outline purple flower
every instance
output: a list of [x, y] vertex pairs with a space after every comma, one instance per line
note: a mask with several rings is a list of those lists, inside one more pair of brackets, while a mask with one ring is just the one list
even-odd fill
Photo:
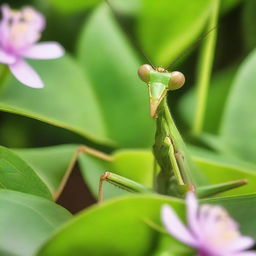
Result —
[[64, 53], [64, 49], [56, 42], [49, 42], [37, 43], [41, 36], [41, 34], [45, 27], [45, 20], [43, 16], [32, 8], [30, 7], [25, 7], [18, 11], [11, 10], [8, 5], [2, 5], [1, 9], [2, 13], [2, 18], [0, 22], [0, 63], [7, 64], [12, 73], [21, 83], [34, 88], [41, 88], [44, 86], [42, 80], [38, 75], [24, 60], [24, 58], [39, 59], [52, 59], [61, 57]]
[[164, 225], [168, 232], [177, 239], [193, 248], [196, 248], [199, 255], [202, 256], [256, 256], [256, 251], [246, 251], [253, 246], [254, 240], [250, 237], [241, 235], [238, 228], [238, 224], [230, 217], [225, 209], [220, 206], [217, 206], [206, 204], [199, 206], [195, 196], [192, 192], [188, 192], [186, 199], [188, 226], [186, 227], [177, 216], [174, 210], [169, 206], [165, 204], [162, 208], [161, 215]]

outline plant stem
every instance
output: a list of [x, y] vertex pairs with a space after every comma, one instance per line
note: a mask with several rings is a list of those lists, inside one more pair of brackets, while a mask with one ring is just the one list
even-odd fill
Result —
[[[212, 68], [214, 56], [216, 41], [217, 33], [217, 29], [214, 29], [206, 38], [203, 43], [199, 60], [198, 70], [197, 93], [197, 101], [195, 117], [194, 122], [192, 129], [192, 136], [198, 136], [202, 133], [204, 123], [206, 108], [209, 84]], [[209, 30], [217, 26], [219, 9], [219, 4], [220, 4], [219, 0], [213, 0], [212, 11], [209, 22], [208, 29]]]

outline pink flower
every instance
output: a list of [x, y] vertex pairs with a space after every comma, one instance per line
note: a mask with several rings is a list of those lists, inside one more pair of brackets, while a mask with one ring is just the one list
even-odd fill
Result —
[[41, 34], [45, 27], [45, 20], [43, 16], [32, 8], [30, 7], [25, 7], [18, 11], [11, 10], [8, 5], [2, 5], [1, 9], [2, 13], [2, 18], [0, 22], [0, 63], [7, 64], [13, 75], [22, 83], [28, 86], [36, 88], [41, 88], [44, 86], [42, 80], [38, 75], [24, 60], [24, 58], [39, 59], [52, 59], [61, 57], [64, 53], [64, 49], [56, 42], [35, 43], [41, 38]]
[[237, 223], [230, 217], [225, 209], [219, 206], [210, 205], [206, 204], [199, 206], [196, 198], [192, 192], [188, 192], [186, 199], [187, 211], [188, 227], [185, 226], [177, 216], [174, 210], [169, 206], [165, 204], [162, 208], [161, 215], [163, 223], [169, 234], [173, 236], [177, 239], [193, 248], [196, 248], [199, 255], [202, 256], [256, 256], [256, 251], [246, 251], [253, 246], [254, 240], [250, 237], [241, 235], [239, 231]]

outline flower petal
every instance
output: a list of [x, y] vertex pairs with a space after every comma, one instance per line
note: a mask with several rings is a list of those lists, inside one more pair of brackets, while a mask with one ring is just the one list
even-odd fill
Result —
[[200, 230], [200, 228], [198, 220], [198, 203], [194, 193], [192, 192], [188, 192], [186, 196], [187, 214], [188, 224], [193, 234], [199, 238], [201, 233]]
[[43, 42], [45, 43], [40, 43], [30, 46], [28, 49], [24, 50], [21, 52], [22, 56], [29, 58], [36, 59], [53, 59], [61, 57], [64, 55], [64, 50], [62, 46], [56, 42]]
[[1, 50], [0, 51], [0, 63], [8, 64], [12, 64], [16, 62], [16, 58], [14, 56], [10, 55], [7, 53]]
[[9, 5], [8, 4], [4, 4], [1, 6], [2, 18], [2, 19], [6, 19], [5, 20], [9, 18], [10, 16], [11, 11]]
[[235, 253], [229, 254], [225, 254], [225, 256], [256, 256], [256, 251], [244, 251], [246, 252]]
[[42, 81], [40, 77], [38, 75], [27, 63], [20, 59], [15, 64], [9, 65], [11, 71], [16, 78], [18, 80], [22, 83], [30, 87], [35, 88], [41, 88], [44, 86]]
[[230, 252], [237, 252], [245, 250], [251, 248], [254, 244], [255, 243], [253, 238], [246, 236], [241, 236], [233, 241], [232, 243], [228, 243], [223, 249]]
[[162, 208], [161, 215], [162, 220], [165, 226], [165, 227], [170, 234], [182, 242], [189, 245], [189, 246], [196, 247], [197, 247], [197, 242], [189, 231], [184, 225], [178, 217], [174, 211], [170, 206], [166, 205], [165, 204]]
[[30, 26], [32, 26], [38, 31], [43, 31], [45, 27], [45, 20], [44, 16], [33, 8], [29, 6], [26, 6], [21, 9], [22, 14], [26, 21], [26, 22], [30, 23]]

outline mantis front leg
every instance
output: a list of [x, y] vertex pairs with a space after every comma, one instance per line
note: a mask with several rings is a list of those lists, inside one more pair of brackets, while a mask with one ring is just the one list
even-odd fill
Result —
[[120, 188], [130, 192], [137, 193], [155, 193], [153, 190], [143, 185], [132, 180], [116, 174], [110, 172], [107, 172], [103, 173], [100, 179], [99, 186], [98, 196], [98, 200], [100, 203], [103, 199], [103, 185], [104, 181], [106, 181]]

